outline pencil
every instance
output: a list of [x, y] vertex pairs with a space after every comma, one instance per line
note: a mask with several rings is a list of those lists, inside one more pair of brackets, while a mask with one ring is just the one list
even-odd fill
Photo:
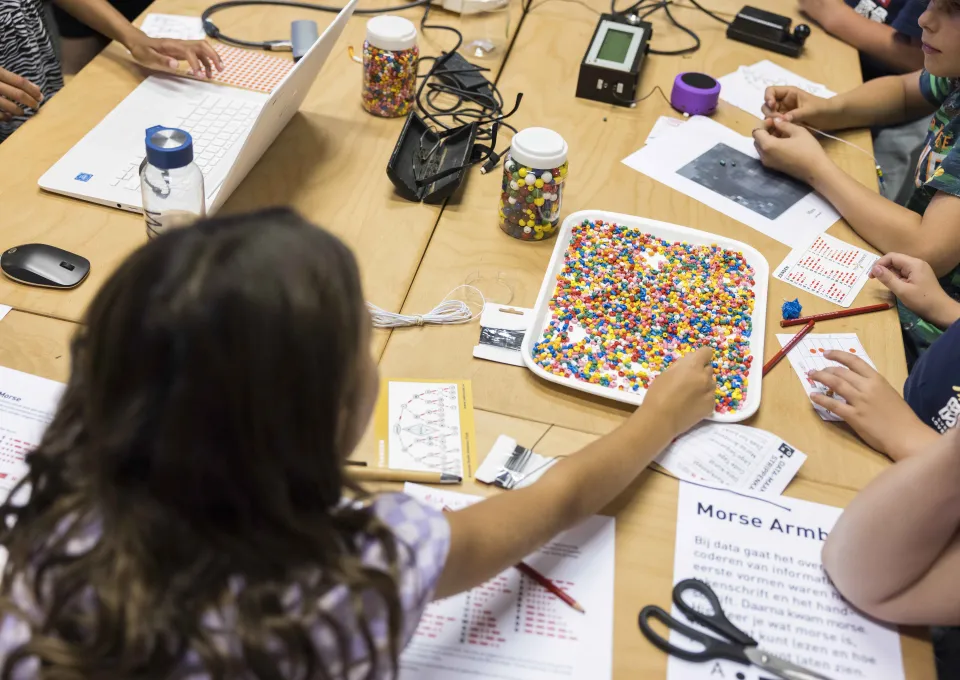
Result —
[[812, 315], [795, 319], [784, 319], [780, 321], [781, 327], [788, 327], [817, 321], [841, 318], [885, 310], [892, 308], [894, 304], [888, 303], [878, 304]]
[[[547, 577], [525, 562], [521, 561], [513, 566], [527, 576], [538, 583], [565, 603], [578, 612], [585, 614], [585, 609], [577, 601], [556, 585]], [[443, 512], [453, 512], [449, 506], [443, 506]]]
[[356, 467], [352, 466], [346, 471], [349, 476], [360, 481], [407, 482], [426, 484], [458, 484], [462, 482], [462, 476], [448, 473], [365, 467]]
[[815, 321], [809, 321], [803, 328], [788, 341], [786, 345], [781, 348], [763, 367], [762, 372], [762, 376], [764, 376], [801, 341], [803, 337], [811, 331], [815, 325]]
[[585, 613], [585, 609], [573, 598], [563, 590], [553, 583], [551, 580], [529, 565], [522, 561], [514, 565], [519, 571], [538, 583], [565, 603], [575, 610], [581, 613]]

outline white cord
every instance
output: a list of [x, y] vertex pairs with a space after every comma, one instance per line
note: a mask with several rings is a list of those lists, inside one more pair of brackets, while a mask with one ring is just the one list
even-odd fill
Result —
[[[435, 308], [423, 315], [407, 315], [387, 311], [367, 301], [367, 308], [371, 315], [374, 327], [381, 328], [417, 327], [427, 325], [447, 325], [468, 323], [478, 318], [482, 312], [485, 303], [485, 299], [481, 291], [474, 286], [462, 285], [451, 290]], [[468, 289], [473, 291], [480, 297], [480, 312], [474, 313], [466, 302], [459, 300], [450, 300], [450, 296], [460, 289]]]
[[876, 169], [881, 182], [882, 184], [884, 181], [882, 168], [876, 158], [876, 157], [861, 147], [848, 141], [815, 128], [809, 125], [803, 124], [803, 126], [816, 134], [847, 145], [859, 151], [873, 160]]

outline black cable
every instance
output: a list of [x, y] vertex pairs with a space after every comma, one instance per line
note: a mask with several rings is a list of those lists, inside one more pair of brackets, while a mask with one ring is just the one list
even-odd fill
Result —
[[666, 56], [671, 56], [687, 54], [695, 52], [700, 48], [701, 42], [698, 35], [692, 30], [678, 22], [670, 11], [668, 2], [663, 3], [663, 9], [670, 21], [678, 28], [692, 37], [696, 43], [692, 46], [676, 50], [663, 51], [650, 48], [647, 53], [652, 54]]
[[[674, 56], [687, 54], [695, 52], [700, 48], [701, 42], [698, 35], [691, 29], [677, 21], [671, 12], [669, 8], [695, 9], [724, 24], [729, 25], [729, 21], [723, 18], [720, 14], [703, 7], [697, 0], [690, 0], [692, 6], [679, 4], [673, 0], [657, 0], [651, 4], [650, 0], [641, 0], [623, 10], [616, 10], [616, 0], [611, 0], [611, 13], [626, 16], [634, 13], [641, 21], [658, 10], [663, 10], [672, 24], [690, 36], [694, 41], [694, 45], [676, 50], [658, 50], [652, 47], [647, 51], [651, 54], [666, 56]], [[541, 5], [552, 0], [542, 0]]]
[[[210, 19], [212, 15], [220, 11], [237, 7], [256, 5], [277, 6], [312, 10], [326, 12], [338, 13], [344, 8], [328, 6], [305, 2], [278, 0], [228, 0], [214, 4], [202, 12], [201, 19], [205, 33], [212, 38], [237, 46], [260, 49], [268, 51], [291, 50], [290, 41], [285, 39], [261, 41], [249, 41], [224, 35]], [[362, 15], [371, 15], [404, 10], [424, 6], [429, 6], [431, 0], [415, 0], [412, 2], [394, 7], [370, 9], [355, 9], [353, 14]]]
[[705, 8], [696, 1], [698, 0], [689, 0], [693, 6], [712, 18], [719, 22], [729, 26], [731, 23], [717, 14]]
[[[434, 80], [444, 76], [456, 82], [456, 73], [472, 72], [481, 73], [490, 70], [470, 64], [470, 68], [447, 68], [447, 63], [463, 44], [463, 34], [452, 26], [427, 23], [431, 8], [431, 0], [415, 0], [406, 4], [384, 8], [353, 10], [356, 15], [372, 15], [420, 7], [425, 8], [419, 24], [421, 32], [428, 30], [446, 31], [455, 34], [457, 41], [453, 48], [437, 57], [420, 57], [420, 63], [432, 62], [427, 72], [416, 76], [421, 82], [415, 93], [416, 105], [425, 119], [438, 129], [447, 131], [473, 123], [477, 123], [476, 139], [496, 141], [496, 130], [502, 126], [516, 133], [516, 129], [504, 121], [516, 111], [522, 95], [517, 97], [516, 103], [509, 113], [503, 114], [504, 100], [495, 84], [489, 81], [482, 87], [471, 90], [462, 89], [448, 82]], [[339, 13], [343, 8], [298, 1], [278, 0], [227, 0], [208, 7], [201, 17], [206, 34], [223, 42], [239, 46], [274, 51], [291, 49], [289, 40], [248, 41], [225, 35], [209, 18], [217, 12], [236, 7], [260, 5], [286, 7]], [[453, 97], [453, 103], [447, 106], [437, 101], [440, 96]], [[525, 0], [521, 22], [531, 8], [532, 0]], [[487, 160], [495, 154], [492, 147], [486, 157], [479, 160]], [[450, 118], [450, 124], [444, 123], [444, 118]]]
[[[418, 74], [419, 84], [415, 97], [417, 108], [427, 120], [439, 129], [447, 130], [474, 122], [478, 123], [477, 140], [490, 140], [493, 135], [492, 123], [496, 122], [516, 133], [515, 128], [502, 120], [516, 111], [516, 104], [512, 111], [504, 115], [504, 100], [496, 85], [490, 82], [481, 88], [466, 90], [444, 81], [442, 77], [465, 72], [485, 73], [490, 69], [467, 63], [469, 67], [449, 68], [447, 63], [462, 44], [462, 34], [455, 28], [426, 23], [432, 6], [426, 5], [421, 20], [421, 29], [433, 28], [451, 31], [458, 36], [457, 46], [438, 57], [423, 57], [420, 61], [433, 61], [430, 69], [424, 74]], [[445, 105], [437, 99], [443, 96], [453, 97], [452, 103]]]
[[615, 92], [613, 92], [613, 97], [630, 106], [634, 106], [639, 103], [644, 101], [653, 95], [654, 93], [659, 92], [664, 101], [673, 109], [673, 106], [671, 102], [659, 85], [656, 85], [645, 95], [639, 98], [631, 100], [623, 99]]
[[[611, 0], [610, 11], [611, 14], [627, 15], [637, 13], [640, 9], [645, 9], [650, 6], [652, 0], [639, 0], [625, 9], [621, 10], [616, 10], [616, 0]], [[652, 4], [658, 5], [663, 4], [658, 0], [653, 0]]]
[[[420, 62], [432, 62], [426, 73], [418, 73], [417, 79], [421, 81], [415, 93], [416, 107], [424, 119], [432, 125], [438, 139], [465, 125], [477, 124], [475, 140], [489, 142], [489, 147], [481, 145], [482, 156], [461, 166], [450, 168], [437, 175], [416, 179], [418, 186], [435, 182], [444, 177], [460, 171], [474, 163], [483, 163], [481, 172], [494, 167], [502, 154], [497, 154], [494, 148], [499, 128], [504, 127], [516, 133], [516, 129], [504, 120], [516, 113], [523, 95], [518, 95], [513, 108], [504, 114], [504, 99], [496, 85], [484, 76], [487, 83], [469, 90], [457, 86], [463, 82], [455, 74], [489, 72], [489, 69], [466, 62], [466, 66], [449, 67], [449, 63], [464, 41], [462, 35], [456, 28], [426, 23], [432, 7], [428, 4], [424, 9], [424, 13], [420, 23], [421, 29], [432, 29], [446, 30], [456, 34], [459, 40], [453, 49], [436, 57], [421, 57]], [[437, 100], [442, 97], [451, 97], [452, 103], [446, 104]], [[529, 10], [532, 0], [527, 0], [524, 6], [524, 16]]]
[[[578, 4], [595, 14], [599, 15], [603, 13], [581, 0], [558, 0], [563, 2], [568, 2]], [[542, 0], [535, 5], [530, 7], [529, 11], [533, 11], [550, 2], [557, 1], [557, 0]]]

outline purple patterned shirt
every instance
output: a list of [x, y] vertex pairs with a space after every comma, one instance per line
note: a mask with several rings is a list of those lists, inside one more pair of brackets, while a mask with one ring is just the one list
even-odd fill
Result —
[[[398, 649], [402, 650], [413, 635], [424, 609], [431, 600], [438, 580], [446, 561], [450, 540], [449, 525], [442, 513], [404, 494], [395, 493], [378, 496], [373, 501], [373, 508], [378, 517], [391, 529], [398, 541], [398, 591], [403, 619]], [[332, 677], [345, 677], [351, 680], [366, 678], [371, 663], [364, 655], [364, 646], [346, 588], [339, 586], [326, 593], [321, 600], [325, 612], [332, 615], [347, 631], [351, 631], [352, 659], [346, 674], [333, 631], [318, 622], [310, 634]], [[379, 662], [377, 678], [391, 678], [393, 668], [389, 655], [387, 610], [381, 599], [371, 593], [363, 599]], [[216, 633], [214, 640], [221, 654], [239, 658], [240, 646], [231, 631], [230, 615], [223, 612], [210, 612], [204, 616], [204, 627]], [[9, 653], [29, 638], [29, 628], [23, 620], [8, 616], [0, 624], [0, 665]], [[367, 536], [357, 536], [356, 540], [364, 564], [373, 567], [387, 567], [380, 543]], [[183, 673], [177, 677], [192, 680], [206, 680], [207, 676], [193, 652], [185, 657]], [[20, 662], [13, 676], [14, 680], [26, 680], [38, 677], [37, 661]], [[22, 583], [13, 583], [12, 595], [30, 616], [32, 599]], [[93, 540], [85, 540], [67, 548], [72, 552], [80, 553], [89, 548]], [[290, 587], [289, 598], [292, 605], [297, 600], [298, 587]]]

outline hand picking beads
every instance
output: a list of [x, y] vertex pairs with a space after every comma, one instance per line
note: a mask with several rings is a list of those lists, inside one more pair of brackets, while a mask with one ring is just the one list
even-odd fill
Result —
[[563, 189], [568, 174], [567, 144], [557, 132], [543, 128], [526, 128], [515, 135], [511, 143], [511, 147], [505, 159], [499, 208], [499, 224], [501, 229], [509, 235], [522, 240], [542, 240], [554, 236], [558, 230]]
[[361, 101], [364, 109], [372, 114], [385, 117], [395, 117], [407, 115], [411, 109], [415, 94], [419, 52], [416, 42], [417, 33], [413, 23], [402, 17], [382, 15], [368, 21], [366, 39], [363, 46], [363, 84]]
[[755, 296], [754, 271], [741, 253], [714, 245], [704, 246], [666, 240], [610, 222], [587, 219], [574, 228], [549, 306], [551, 317], [533, 351], [534, 361], [550, 373], [619, 390], [635, 392], [647, 389], [654, 378], [683, 355], [709, 345], [714, 351], [713, 371], [717, 382], [716, 413], [729, 413], [738, 410], [746, 401], [748, 374], [754, 360], [750, 347]]

